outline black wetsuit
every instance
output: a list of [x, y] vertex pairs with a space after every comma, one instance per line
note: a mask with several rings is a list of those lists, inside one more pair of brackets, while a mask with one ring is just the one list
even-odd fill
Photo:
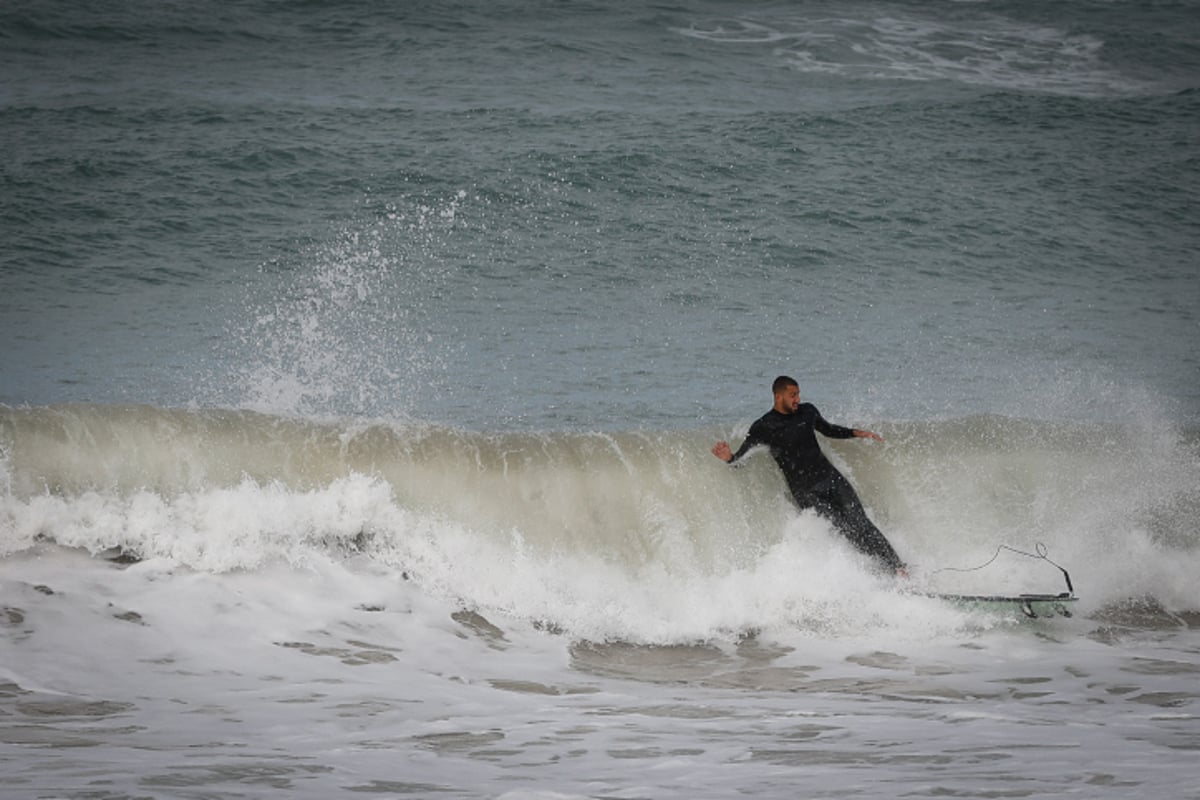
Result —
[[819, 432], [827, 437], [843, 439], [854, 437], [853, 429], [832, 424], [825, 420], [813, 405], [803, 402], [794, 414], [783, 414], [773, 409], [752, 424], [746, 439], [728, 463], [734, 463], [755, 446], [766, 445], [782, 471], [796, 503], [801, 509], [812, 508], [825, 517], [862, 552], [875, 558], [894, 571], [904, 566], [887, 539], [870, 520], [852, 486], [822, 453], [814, 432]]

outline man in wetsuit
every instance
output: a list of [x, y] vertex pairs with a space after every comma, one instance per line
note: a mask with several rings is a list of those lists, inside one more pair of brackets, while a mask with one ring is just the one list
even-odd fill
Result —
[[732, 452], [727, 442], [719, 441], [711, 451], [723, 461], [733, 464], [755, 446], [766, 445], [782, 472], [797, 505], [801, 510], [811, 508], [828, 519], [857, 549], [874, 558], [889, 570], [906, 576], [905, 566], [887, 539], [870, 520], [854, 490], [846, 479], [829, 461], [820, 449], [815, 431], [831, 438], [869, 438], [882, 442], [882, 437], [870, 431], [848, 428], [828, 423], [811, 403], [801, 403], [798, 383], [790, 377], [780, 376], [773, 384], [774, 408], [751, 425], [747, 438], [736, 452]]

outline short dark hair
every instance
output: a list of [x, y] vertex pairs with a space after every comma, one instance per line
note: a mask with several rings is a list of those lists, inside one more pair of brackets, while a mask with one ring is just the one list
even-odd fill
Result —
[[794, 379], [785, 375], [781, 375], [775, 379], [772, 385], [772, 390], [773, 394], [780, 394], [790, 387], [798, 387], [798, 382]]

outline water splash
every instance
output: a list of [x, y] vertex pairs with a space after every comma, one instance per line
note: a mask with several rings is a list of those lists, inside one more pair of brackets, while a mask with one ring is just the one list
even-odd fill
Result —
[[428, 393], [443, 376], [448, 345], [438, 340], [429, 323], [433, 303], [448, 271], [444, 256], [445, 243], [456, 227], [468, 194], [462, 189], [450, 197], [431, 203], [416, 201], [370, 209], [375, 218], [364, 224], [355, 224], [301, 254], [296, 268], [267, 277], [267, 298], [249, 298], [237, 325], [243, 330], [236, 338], [248, 352], [237, 379], [240, 395], [235, 404], [268, 413], [306, 416], [353, 415], [404, 417], [411, 414], [417, 397]]

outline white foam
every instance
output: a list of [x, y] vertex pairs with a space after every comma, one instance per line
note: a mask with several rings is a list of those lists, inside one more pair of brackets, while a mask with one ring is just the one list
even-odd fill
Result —
[[[1038, 635], [1016, 624], [963, 624], [964, 616], [932, 601], [886, 591], [810, 521], [798, 520], [756, 568], [717, 576], [629, 576], [622, 570], [573, 573], [570, 559], [529, 573], [492, 563], [491, 592], [509, 584], [510, 609], [483, 609], [485, 618], [452, 617], [460, 607], [377, 559], [313, 557], [303, 566], [272, 565], [220, 574], [188, 569], [165, 557], [123, 568], [52, 546], [0, 561], [0, 582], [10, 623], [0, 631], [0, 675], [22, 690], [13, 732], [29, 736], [20, 721], [36, 713], [39, 736], [77, 745], [66, 760], [52, 747], [32, 748], [7, 777], [35, 787], [87, 778], [133, 795], [150, 781], [218, 793], [267, 776], [300, 797], [326, 797], [352, 786], [490, 795], [501, 784], [511, 796], [724, 796], [748, 787], [759, 793], [836, 786], [864, 797], [894, 796], [896, 788], [928, 785], [928, 763], [912, 753], [938, 753], [938, 784], [960, 791], [979, 784], [979, 759], [988, 758], [990, 781], [1058, 793], [1078, 784], [1081, 761], [1064, 778], [1060, 759], [1081, 751], [1106, 756], [1105, 770], [1170, 791], [1178, 789], [1172, 746], [1187, 742], [1193, 720], [1170, 705], [1193, 696], [1184, 655], [1194, 636], [1121, 647], [1088, 639], [1086, 621], [1067, 621]], [[729, 604], [760, 617], [778, 613], [780, 623], [741, 643], [734, 637], [662, 647], [580, 643], [578, 634], [539, 631], [517, 615], [547, 593], [578, 606], [613, 633], [632, 628], [653, 636], [652, 616], [668, 617], [674, 637], [687, 625], [734, 619]], [[93, 707], [94, 719], [54, 716], [71, 702]], [[607, 595], [612, 619], [595, 619], [601, 591]], [[486, 549], [465, 570], [482, 575]], [[798, 571], [813, 556], [823, 559], [820, 570]], [[1056, 756], [1046, 762], [1028, 755], [1045, 749]], [[448, 562], [471, 553], [450, 547]], [[538, 588], [525, 578], [558, 582]]]
[[969, 84], [1084, 96], [1141, 93], [1150, 88], [1105, 64], [1100, 57], [1104, 42], [1092, 35], [1074, 34], [1052, 27], [1023, 22], [989, 13], [932, 16], [866, 6], [859, 17], [846, 7], [837, 15], [764, 17], [709, 20], [674, 30], [682, 35], [720, 44], [770, 44], [781, 61], [797, 70], [850, 77], [918, 81], [956, 81]]

